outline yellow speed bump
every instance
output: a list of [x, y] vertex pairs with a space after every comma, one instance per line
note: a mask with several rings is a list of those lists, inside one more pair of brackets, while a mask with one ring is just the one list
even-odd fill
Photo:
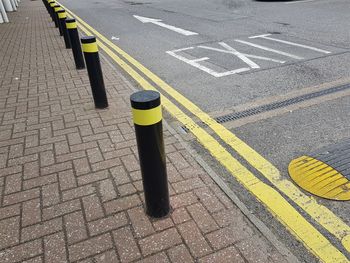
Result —
[[[293, 160], [292, 160], [288, 167], [289, 173], [294, 182], [302, 188], [307, 191], [314, 195], [328, 199], [335, 200], [341, 200], [343, 201], [350, 200], [350, 182], [348, 178], [336, 169], [325, 162], [312, 157], [306, 156], [302, 156], [298, 158]], [[332, 160], [331, 158], [328, 162], [329, 164]]]

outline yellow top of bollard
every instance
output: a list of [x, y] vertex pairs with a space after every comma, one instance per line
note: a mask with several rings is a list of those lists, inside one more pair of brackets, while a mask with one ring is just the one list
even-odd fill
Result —
[[67, 22], [66, 20], [66, 28], [69, 29], [73, 29], [77, 28], [77, 25], [75, 21], [71, 22]]
[[145, 126], [153, 125], [161, 121], [162, 119], [162, 110], [160, 105], [152, 109], [143, 110], [139, 109], [136, 109], [132, 108], [132, 112], [134, 124]]
[[83, 52], [89, 53], [93, 53], [98, 52], [98, 47], [96, 42], [92, 43], [82, 43], [82, 46]]
[[58, 18], [61, 19], [67, 18], [67, 15], [65, 11], [63, 12], [58, 12]]

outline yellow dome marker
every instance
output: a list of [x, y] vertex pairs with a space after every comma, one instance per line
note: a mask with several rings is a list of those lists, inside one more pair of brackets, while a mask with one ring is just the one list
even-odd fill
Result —
[[317, 196], [328, 199], [335, 200], [339, 200], [343, 201], [350, 200], [350, 182], [348, 178], [331, 166], [325, 162], [309, 156], [302, 156], [298, 158], [291, 161], [288, 168], [289, 173], [294, 182], [298, 185], [303, 189]]

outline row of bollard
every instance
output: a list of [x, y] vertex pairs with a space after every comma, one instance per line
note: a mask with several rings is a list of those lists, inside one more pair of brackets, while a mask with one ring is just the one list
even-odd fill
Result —
[[[161, 102], [159, 93], [155, 91], [140, 91], [131, 95], [130, 99], [140, 163], [145, 199], [146, 212], [150, 217], [160, 218], [168, 215], [170, 211], [169, 193], [168, 186], [166, 166], [166, 160], [163, 136]], [[90, 36], [82, 37], [79, 41], [79, 35], [76, 22], [74, 18], [68, 18], [64, 9], [53, 0], [43, 0], [44, 3], [56, 27], [59, 28], [60, 35], [63, 36], [66, 49], [72, 49], [76, 69], [84, 69], [85, 65], [82, 53], [84, 54], [85, 61], [92, 91], [95, 107], [99, 109], [103, 109], [108, 107], [108, 102], [101, 67], [96, 39], [94, 36]]]
[[20, 0], [0, 0], [0, 24], [3, 23], [9, 23], [9, 18], [8, 20], [7, 12], [10, 12], [17, 11], [17, 8], [19, 5]]

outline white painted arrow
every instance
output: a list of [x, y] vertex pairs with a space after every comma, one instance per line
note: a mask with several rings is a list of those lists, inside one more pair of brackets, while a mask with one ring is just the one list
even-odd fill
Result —
[[197, 35], [198, 35], [198, 33], [186, 30], [173, 26], [160, 22], [163, 20], [150, 18], [134, 15], [134, 17], [143, 23], [152, 23], [157, 25], [163, 27], [181, 34], [186, 36]]

